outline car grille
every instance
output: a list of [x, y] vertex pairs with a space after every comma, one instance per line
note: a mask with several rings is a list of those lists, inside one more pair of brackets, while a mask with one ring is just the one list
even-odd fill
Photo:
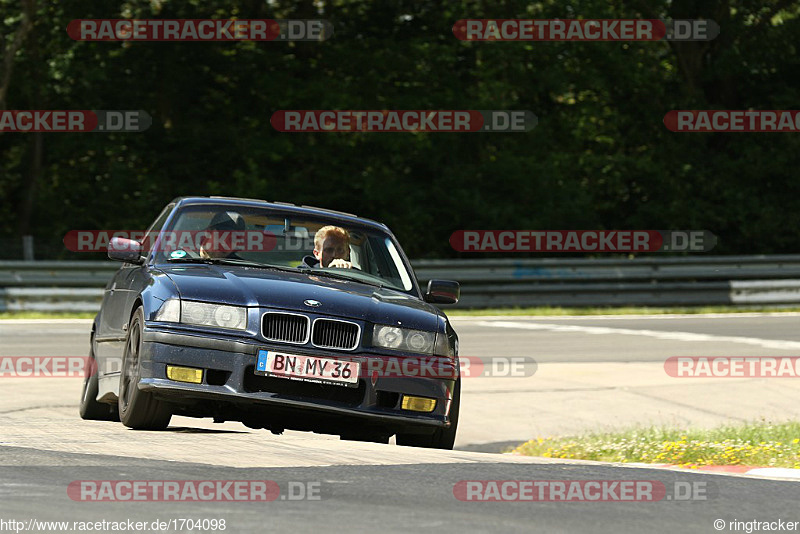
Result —
[[268, 312], [264, 314], [262, 321], [262, 334], [267, 340], [298, 344], [305, 344], [308, 340], [308, 333], [310, 320], [307, 316], [295, 314]]
[[297, 344], [306, 344], [310, 337], [313, 345], [320, 348], [347, 350], [353, 350], [358, 347], [360, 339], [360, 326], [353, 322], [334, 319], [322, 318], [316, 319], [310, 329], [314, 331], [309, 335], [310, 318], [304, 315], [284, 312], [266, 312], [262, 319], [262, 335], [269, 341]]
[[359, 340], [360, 327], [355, 323], [344, 321], [328, 319], [318, 319], [313, 323], [312, 344], [321, 348], [328, 348], [350, 350], [354, 349], [358, 346]]

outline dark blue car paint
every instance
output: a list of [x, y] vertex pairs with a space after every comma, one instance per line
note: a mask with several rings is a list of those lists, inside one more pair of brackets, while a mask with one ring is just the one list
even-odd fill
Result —
[[[452, 365], [457, 372], [457, 336], [444, 315], [435, 307], [423, 301], [416, 279], [408, 292], [326, 277], [313, 271], [291, 272], [238, 266], [170, 263], [157, 264], [152, 253], [142, 265], [124, 264], [107, 285], [102, 306], [93, 326], [93, 349], [99, 365], [99, 401], [111, 402], [116, 399], [128, 321], [137, 307], [142, 305], [145, 321], [142, 355], [142, 378], [139, 387], [173, 403], [177, 413], [223, 420], [240, 420], [269, 428], [293, 428], [335, 433], [344, 425], [361, 425], [397, 430], [432, 428], [448, 426], [444, 402], [453, 390], [454, 380], [416, 377], [381, 377], [361, 380], [364, 391], [362, 402], [345, 406], [340, 402], [265, 391], [246, 391], [245, 381], [259, 348], [334, 358], [397, 355], [393, 351], [370, 347], [372, 324], [388, 324], [435, 332], [448, 338]], [[312, 317], [323, 316], [346, 318], [358, 323], [362, 330], [361, 345], [352, 351], [324, 350], [313, 347], [268, 343], [260, 333], [261, 315], [268, 310], [298, 311]], [[164, 301], [177, 298], [248, 307], [248, 330], [243, 332], [154, 321]], [[168, 229], [177, 212], [184, 206], [201, 204], [267, 207], [291, 217], [325, 218], [329, 223], [378, 231], [392, 239], [408, 271], [414, 273], [398, 242], [384, 224], [334, 212], [245, 200], [196, 198], [177, 199], [163, 227]], [[423, 414], [377, 405], [377, 391], [412, 394], [441, 399], [433, 413]], [[220, 383], [186, 384], [166, 379], [167, 363], [209, 369], [226, 379]], [[319, 300], [323, 305], [313, 310], [302, 304], [307, 299]]]

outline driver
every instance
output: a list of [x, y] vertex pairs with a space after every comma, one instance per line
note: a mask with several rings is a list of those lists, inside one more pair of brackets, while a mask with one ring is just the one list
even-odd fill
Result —
[[315, 233], [313, 255], [317, 267], [328, 268], [353, 268], [350, 258], [350, 235], [348, 231], [341, 227], [328, 225], [323, 227]]
[[[246, 227], [244, 219], [239, 213], [231, 211], [226, 211], [215, 214], [205, 232], [215, 233], [230, 232], [239, 232], [244, 233]], [[239, 259], [234, 250], [212, 250], [215, 241], [213, 235], [206, 238], [201, 242], [199, 252], [200, 257], [208, 259], [221, 258], [228, 258]], [[218, 236], [217, 242], [233, 243], [236, 240], [230, 238], [223, 240]]]

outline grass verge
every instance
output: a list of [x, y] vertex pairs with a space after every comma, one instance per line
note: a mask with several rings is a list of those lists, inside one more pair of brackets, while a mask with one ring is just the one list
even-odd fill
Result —
[[620, 432], [591, 434], [579, 437], [547, 438], [536, 438], [518, 446], [513, 452], [524, 455], [554, 458], [564, 458], [627, 463], [634, 462], [674, 464], [689, 468], [710, 465], [737, 465], [800, 468], [800, 422], [774, 424], [763, 422], [737, 426], [725, 426], [707, 430], [678, 430], [662, 428], [645, 428]]

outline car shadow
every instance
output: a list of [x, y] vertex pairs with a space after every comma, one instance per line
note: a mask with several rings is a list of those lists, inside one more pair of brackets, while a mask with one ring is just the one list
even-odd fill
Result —
[[251, 432], [247, 430], [236, 431], [238, 430], [207, 429], [203, 428], [181, 427], [169, 427], [162, 432], [183, 433], [189, 433], [212, 434], [244, 434]]

